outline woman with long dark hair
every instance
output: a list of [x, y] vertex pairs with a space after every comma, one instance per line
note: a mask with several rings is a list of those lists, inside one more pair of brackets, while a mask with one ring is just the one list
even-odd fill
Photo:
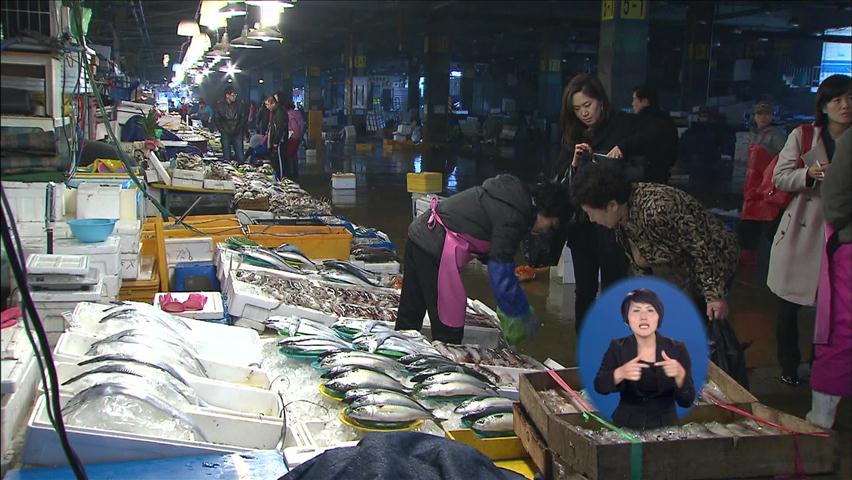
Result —
[[272, 117], [270, 121], [267, 144], [277, 181], [286, 176], [292, 178], [292, 173], [289, 171], [287, 159], [288, 121], [288, 117], [281, 93], [275, 93], [268, 99], [267, 106], [272, 113]]
[[[561, 115], [562, 137], [562, 152], [554, 173], [557, 181], [572, 177], [584, 164], [591, 161], [594, 153], [604, 154], [614, 160], [596, 160], [614, 163], [628, 171], [629, 156], [644, 153], [644, 138], [639, 134], [634, 115], [616, 111], [612, 106], [602, 84], [597, 77], [587, 74], [579, 74], [570, 81], [563, 92]], [[567, 229], [567, 245], [571, 250], [576, 284], [575, 325], [578, 331], [585, 314], [597, 295], [599, 288], [603, 289], [625, 276], [628, 269], [628, 259], [612, 232], [583, 218]]]

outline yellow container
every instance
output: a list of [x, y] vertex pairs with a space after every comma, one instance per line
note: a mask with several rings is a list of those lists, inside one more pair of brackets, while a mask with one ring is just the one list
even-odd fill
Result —
[[513, 471], [523, 476], [528, 479], [533, 480], [538, 470], [528, 457], [524, 459], [520, 459], [499, 461], [495, 461], [495, 465], [501, 468]]
[[425, 172], [421, 173], [407, 173], [407, 191], [413, 193], [439, 193], [443, 191], [443, 181], [442, 174], [437, 172]]
[[473, 447], [482, 453], [490, 459], [494, 461], [514, 460], [526, 458], [528, 455], [523, 446], [518, 436], [494, 438], [479, 438], [474, 431], [469, 429], [458, 429], [446, 431], [446, 437], [466, 444]]

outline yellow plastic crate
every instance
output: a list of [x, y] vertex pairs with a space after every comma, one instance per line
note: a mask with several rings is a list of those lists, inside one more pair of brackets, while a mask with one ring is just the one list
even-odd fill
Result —
[[523, 459], [529, 457], [523, 446], [518, 436], [494, 438], [480, 438], [471, 429], [457, 429], [446, 431], [446, 437], [466, 444], [476, 449], [493, 461], [503, 461]]
[[413, 193], [439, 193], [443, 191], [443, 177], [441, 173], [435, 172], [425, 172], [421, 173], [407, 173], [407, 191]]

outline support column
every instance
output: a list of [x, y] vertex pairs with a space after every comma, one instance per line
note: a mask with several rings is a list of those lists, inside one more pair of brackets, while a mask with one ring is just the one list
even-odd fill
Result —
[[424, 121], [424, 141], [431, 143], [447, 143], [449, 131], [448, 118], [449, 79], [450, 67], [449, 40], [447, 32], [448, 19], [444, 15], [428, 18], [427, 23], [427, 34], [424, 40], [425, 60], [425, 89], [426, 117]]
[[540, 113], [551, 122], [558, 122], [561, 110], [562, 80], [562, 65], [563, 49], [558, 37], [551, 35], [543, 35], [539, 61], [538, 94], [538, 108]]
[[353, 113], [354, 98], [353, 85], [354, 63], [354, 41], [351, 32], [347, 37], [344, 46], [343, 56], [344, 72], [344, 114], [349, 118]]
[[681, 78], [681, 108], [686, 109], [705, 104], [708, 96], [710, 57], [712, 38], [713, 19], [715, 8], [712, 2], [702, 1], [689, 3], [687, 14], [687, 30], [683, 55]]
[[319, 65], [307, 65], [305, 73], [305, 92], [304, 97], [306, 110], [319, 110], [322, 106], [322, 95], [320, 83], [320, 76], [321, 70]]
[[598, 64], [598, 75], [615, 108], [620, 109], [629, 107], [632, 99], [632, 88], [646, 82], [647, 72], [648, 16], [649, 1], [641, 0], [603, 0], [602, 6]]

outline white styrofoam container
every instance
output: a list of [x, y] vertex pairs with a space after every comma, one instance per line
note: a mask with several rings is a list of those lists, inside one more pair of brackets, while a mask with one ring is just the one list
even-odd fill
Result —
[[265, 295], [258, 287], [232, 278], [228, 285], [228, 289], [226, 295], [228, 299], [228, 314], [257, 322], [263, 322], [270, 316], [278, 315], [283, 316], [293, 315], [330, 325], [337, 321], [337, 317], [321, 312], [305, 308], [282, 304], [282, 303]]
[[43, 308], [36, 306], [37, 310], [39, 314], [39, 318], [44, 328], [45, 332], [52, 333], [61, 333], [65, 331], [66, 327], [64, 319], [61, 310], [57, 311], [49, 308]]
[[371, 272], [381, 274], [396, 275], [400, 273], [401, 268], [400, 263], [395, 261], [387, 262], [367, 262], [356, 260], [352, 256], [350, 263]]
[[120, 238], [119, 252], [123, 254], [139, 253], [141, 232], [141, 221], [135, 219], [133, 220], [121, 220], [116, 223], [115, 232]]
[[193, 180], [178, 178], [171, 178], [171, 185], [175, 187], [181, 187], [202, 189], [204, 185], [203, 179], [199, 180]]
[[126, 254], [124, 253], [120, 255], [121, 269], [120, 276], [122, 279], [135, 280], [139, 277], [141, 265], [141, 253], [132, 253]]
[[155, 169], [149, 169], [144, 172], [146, 182], [151, 183], [157, 183], [161, 181], [159, 175]]
[[26, 266], [27, 272], [33, 274], [51, 274], [74, 275], [86, 275], [89, 271], [89, 257], [83, 255], [40, 254], [28, 256]]
[[31, 296], [33, 301], [38, 303], [45, 302], [78, 302], [97, 301], [104, 296], [105, 290], [103, 283], [99, 283], [86, 290], [76, 291], [31, 291]]
[[55, 244], [56, 253], [61, 254], [84, 255], [95, 255], [118, 254], [120, 251], [120, 237], [117, 235], [110, 235], [104, 242], [90, 243], [84, 243], [74, 239], [65, 239], [57, 240]]
[[165, 239], [165, 245], [166, 255], [168, 264], [172, 265], [183, 262], [209, 261], [213, 261], [213, 251], [212, 238], [208, 237], [201, 237], [199, 238], [173, 239]]
[[234, 182], [229, 180], [225, 180], [205, 179], [203, 183], [203, 188], [213, 190], [227, 190], [231, 191], [235, 190], [235, 186]]
[[99, 184], [85, 182], [78, 185], [77, 198], [77, 218], [104, 218], [119, 219], [121, 215], [121, 188], [119, 185]]
[[29, 411], [33, 401], [39, 376], [37, 364], [34, 358], [30, 358], [29, 365], [24, 368], [14, 393], [3, 394], [0, 398], [0, 452], [4, 453], [11, 447], [10, 443], [17, 430], [23, 426], [30, 412]]
[[190, 170], [180, 169], [172, 169], [172, 174], [173, 185], [175, 179], [179, 179], [199, 181], [203, 181], [205, 175], [203, 171]]
[[[272, 449], [281, 444], [286, 447], [298, 445], [305, 440], [297, 437], [301, 430], [287, 428], [287, 438], [281, 439], [284, 430], [279, 422], [264, 420], [252, 420], [241, 417], [200, 413], [191, 413], [187, 415], [207, 437], [208, 442], [174, 440], [148, 435], [76, 426], [66, 426], [69, 440], [83, 463], [96, 463], [169, 458], [217, 453], [245, 452], [256, 449]], [[43, 395], [38, 401], [28, 423], [27, 441], [23, 455], [23, 463], [40, 466], [53, 466], [66, 464], [66, 459], [59, 444], [59, 440], [47, 417]], [[69, 399], [65, 396], [61, 396], [63, 406]]]
[[332, 182], [332, 189], [355, 189], [357, 185], [356, 180], [356, 175], [353, 173], [334, 173], [331, 178]]
[[122, 280], [123, 276], [119, 274], [114, 275], [106, 275], [102, 277], [102, 281], [104, 285], [104, 294], [109, 297], [117, 297], [122, 284]]
[[[263, 389], [269, 387], [269, 379], [265, 372], [258, 367], [249, 367], [230, 363], [226, 363], [221, 352], [219, 356], [211, 358], [209, 351], [203, 352], [201, 346], [198, 346], [199, 353], [198, 360], [205, 368], [209, 379], [217, 381], [243, 385]], [[76, 363], [88, 358], [86, 354], [92, 344], [102, 338], [87, 335], [73, 331], [68, 331], [61, 336], [54, 350], [55, 361], [62, 361]], [[208, 356], [204, 356], [205, 352]]]
[[261, 333], [265, 331], [266, 327], [264, 322], [252, 320], [248, 318], [239, 318], [234, 321], [234, 326], [244, 328], [248, 328], [256, 331]]
[[353, 189], [332, 189], [331, 196], [332, 204], [335, 206], [353, 206], [357, 205], [357, 190]]
[[[197, 319], [198, 320], [217, 320], [225, 317], [224, 306], [221, 293], [217, 292], [171, 292], [172, 298], [180, 302], [185, 301], [192, 294], [203, 294], [207, 299], [203, 309], [198, 311], [187, 311], [173, 314], [181, 317]], [[166, 293], [158, 293], [154, 299], [154, 305], [159, 306], [161, 298], [168, 294]]]
[[27, 349], [23, 350], [17, 357], [0, 360], [0, 368], [2, 368], [2, 377], [0, 377], [0, 394], [4, 395], [13, 393], [20, 389], [26, 377], [27, 370], [34, 359], [34, 355], [25, 333], [21, 332], [22, 342], [25, 342]]
[[[3, 181], [2, 185], [16, 222], [43, 222], [45, 218], [46, 200], [46, 191], [47, 183], [11, 182]], [[57, 220], [63, 218], [65, 214], [64, 193], [65, 185], [60, 183], [55, 186], [54, 193], [54, 215]]]

